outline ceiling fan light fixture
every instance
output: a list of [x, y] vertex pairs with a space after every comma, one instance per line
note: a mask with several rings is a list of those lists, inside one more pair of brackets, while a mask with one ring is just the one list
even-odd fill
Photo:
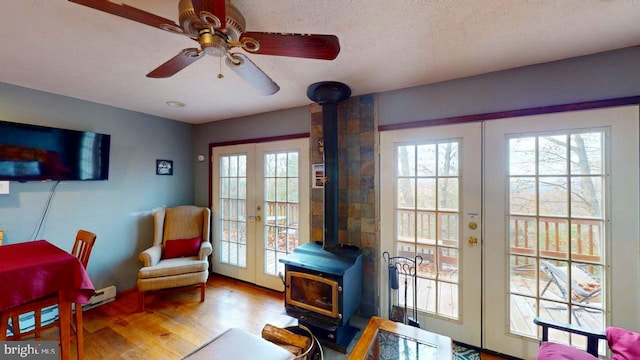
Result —
[[275, 82], [244, 54], [240, 53], [232, 53], [226, 57], [225, 62], [227, 66], [262, 95], [270, 95], [274, 94], [280, 90], [279, 86]]
[[219, 35], [213, 33], [207, 29], [202, 29], [199, 34], [199, 41], [201, 46], [203, 50], [206, 54], [211, 56], [220, 57], [224, 56], [227, 52], [227, 48], [226, 39]]

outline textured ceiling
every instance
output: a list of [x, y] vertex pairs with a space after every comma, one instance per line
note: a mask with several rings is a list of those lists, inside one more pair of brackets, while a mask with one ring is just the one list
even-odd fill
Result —
[[[311, 104], [306, 95], [306, 88], [312, 83], [325, 80], [340, 81], [349, 85], [355, 95], [398, 89], [631, 46], [640, 44], [640, 1], [634, 0], [264, 0], [231, 0], [246, 18], [248, 31], [333, 34], [340, 39], [341, 53], [332, 61], [248, 54], [250, 58], [282, 88], [276, 95], [261, 96], [223, 65], [224, 79], [216, 78], [220, 68], [220, 59], [208, 56], [168, 79], [149, 79], [146, 74], [185, 48], [195, 46], [190, 39], [63, 0], [4, 0], [0, 15], [0, 81], [8, 83], [191, 123], [201, 123]], [[127, 5], [177, 21], [177, 0], [125, 0]], [[165, 104], [171, 100], [183, 102], [187, 107], [174, 109]]]

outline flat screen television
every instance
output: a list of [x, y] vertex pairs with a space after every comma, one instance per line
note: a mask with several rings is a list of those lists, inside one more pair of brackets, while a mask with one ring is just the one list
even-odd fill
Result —
[[79, 180], [107, 180], [109, 173], [110, 135], [88, 132], [9, 122], [0, 120], [0, 180], [5, 181]]

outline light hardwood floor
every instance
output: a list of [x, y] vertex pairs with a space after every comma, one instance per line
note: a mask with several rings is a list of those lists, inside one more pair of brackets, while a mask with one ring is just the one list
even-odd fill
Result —
[[[282, 294], [223, 277], [213, 275], [209, 280], [206, 291], [206, 300], [203, 304], [199, 302], [200, 293], [197, 289], [154, 294], [148, 297], [145, 312], [137, 312], [138, 300], [137, 293], [133, 291], [125, 293], [113, 302], [84, 312], [85, 358], [89, 360], [100, 359], [125, 359], [130, 360], [147, 359], [180, 359], [207, 341], [231, 327], [238, 327], [259, 335], [266, 323], [281, 327], [289, 325], [295, 320], [285, 314]], [[57, 340], [57, 327], [43, 332], [42, 340]], [[482, 360], [502, 359], [491, 355], [482, 354]]]

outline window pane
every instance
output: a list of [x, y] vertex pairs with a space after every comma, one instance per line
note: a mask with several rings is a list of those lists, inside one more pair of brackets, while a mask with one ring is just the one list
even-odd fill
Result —
[[246, 199], [246, 178], [243, 177], [238, 179], [238, 194], [237, 198], [240, 199]]
[[540, 255], [546, 257], [562, 259], [568, 259], [569, 243], [568, 220], [564, 219], [540, 218], [539, 221], [539, 243]]
[[417, 208], [425, 210], [436, 210], [436, 187], [435, 189], [436, 179], [434, 178], [417, 178], [417, 189], [418, 193], [417, 200]]
[[422, 256], [422, 262], [418, 261], [417, 271], [417, 275], [425, 278], [436, 279], [437, 275], [436, 252], [436, 247], [432, 246], [418, 245], [418, 256]]
[[579, 217], [603, 219], [602, 185], [603, 178], [599, 176], [580, 176], [580, 177], [571, 177], [571, 213], [573, 217]]
[[424, 311], [431, 313], [436, 313], [436, 281], [431, 279], [426, 279], [418, 277], [417, 281], [418, 285], [418, 309]]
[[286, 202], [287, 198], [287, 179], [285, 178], [277, 178], [276, 181], [276, 200], [279, 202]]
[[[534, 298], [516, 295], [510, 295], [510, 317], [513, 321], [510, 321], [510, 328], [513, 333], [528, 336], [536, 336], [538, 330], [536, 326], [532, 326], [534, 317], [535, 317], [536, 302]], [[521, 310], [526, 309], [526, 312]], [[513, 319], [519, 319], [516, 321]]]
[[444, 282], [438, 282], [439, 287], [438, 298], [438, 314], [444, 316], [453, 318], [457, 318], [459, 313], [458, 304], [458, 285]]
[[221, 178], [220, 181], [220, 196], [223, 198], [228, 198], [230, 197], [229, 188], [229, 178]]
[[459, 224], [458, 221], [458, 213], [440, 213], [438, 219], [439, 221], [438, 226], [440, 230], [440, 235], [438, 241], [439, 245], [453, 246], [457, 246]]
[[510, 214], [533, 215], [537, 215], [536, 206], [536, 192], [535, 179], [528, 177], [512, 177], [510, 180], [510, 191], [509, 195], [510, 209]]
[[571, 136], [571, 171], [572, 175], [598, 175], [603, 174], [604, 163], [603, 156], [603, 132], [596, 132], [594, 133], [575, 134]]
[[536, 156], [535, 152], [536, 146], [535, 137], [529, 137], [527, 138], [515, 138], [509, 140], [509, 173], [511, 176], [534, 175], [536, 174]]
[[459, 198], [458, 197], [459, 191], [458, 178], [438, 178], [438, 210], [451, 211], [457, 211], [458, 209]]
[[448, 143], [438, 144], [438, 176], [457, 176], [459, 172], [458, 153], [458, 143], [452, 142]]
[[276, 155], [274, 154], [265, 154], [264, 157], [264, 176], [267, 177], [275, 177], [276, 175]]
[[416, 213], [416, 220], [417, 242], [422, 243], [435, 244], [436, 237], [437, 225], [436, 218], [437, 216], [435, 212], [424, 212], [420, 211]]
[[537, 270], [535, 258], [523, 256], [510, 256], [510, 289], [511, 293], [532, 296], [536, 296], [536, 276]]
[[246, 177], [246, 171], [247, 165], [246, 161], [247, 157], [246, 155], [241, 155], [239, 156], [238, 157], [238, 172], [237, 176], [244, 177]]
[[278, 155], [277, 153], [276, 168], [276, 173], [278, 177], [286, 177], [287, 175], [287, 170], [288, 164], [287, 153], [279, 153]]
[[568, 216], [568, 194], [567, 189], [568, 183], [566, 177], [547, 177], [539, 179], [539, 214], [542, 216]]
[[568, 301], [569, 290], [567, 286], [568, 275], [567, 272], [568, 266], [566, 261], [560, 261], [540, 260], [540, 267], [541, 271], [540, 278], [540, 297], [547, 299], [565, 302]]
[[452, 282], [457, 284], [458, 280], [459, 258], [457, 248], [452, 248], [440, 247], [438, 255], [438, 279]]
[[265, 178], [264, 183], [265, 181], [264, 190], [264, 195], [265, 201], [269, 201], [271, 202], [276, 200], [276, 186], [275, 179], [273, 178]]
[[230, 156], [229, 159], [229, 176], [233, 177], [238, 176], [238, 156]]
[[397, 191], [398, 189], [397, 198], [397, 204], [398, 208], [407, 209], [414, 209], [415, 207], [414, 197], [415, 191], [415, 179], [411, 178], [401, 178], [397, 180]]
[[567, 135], [557, 135], [553, 136], [543, 136], [539, 137], [539, 161], [538, 166], [540, 175], [564, 175], [568, 173], [567, 161]]
[[417, 176], [436, 176], [436, 151], [435, 153], [436, 145], [434, 144], [428, 144], [424, 145], [419, 145], [417, 148]]
[[290, 178], [288, 179], [287, 180], [287, 201], [290, 202], [297, 202], [299, 201], [298, 194], [298, 179], [296, 178]]
[[524, 217], [510, 216], [510, 228], [509, 234], [511, 250], [512, 253], [531, 255], [536, 255], [537, 234], [536, 219], [532, 217]]
[[398, 176], [415, 176], [416, 173], [415, 168], [415, 146], [408, 145], [410, 146], [398, 146], [398, 159], [397, 163], [398, 167], [397, 172]]
[[413, 241], [416, 235], [415, 228], [415, 215], [413, 211], [402, 211], [398, 210], [397, 213], [396, 227], [397, 229], [397, 240], [404, 241]]
[[574, 263], [572, 265], [571, 279], [572, 285], [572, 294], [571, 298], [574, 304], [587, 305], [591, 303], [595, 303], [598, 304], [602, 302], [600, 293], [604, 271], [603, 266]]
[[229, 158], [227, 157], [221, 157], [220, 160], [220, 176], [223, 177], [228, 177], [229, 175]]
[[572, 238], [571, 247], [572, 258], [580, 259], [580, 258], [597, 263], [602, 263], [603, 261], [602, 254], [603, 256], [603, 221], [581, 220], [573, 220], [571, 224], [571, 230]]
[[299, 162], [298, 158], [299, 156], [297, 152], [291, 152], [289, 153], [288, 154], [288, 163], [287, 172], [288, 170], [287, 176], [292, 177], [298, 177], [299, 173]]

